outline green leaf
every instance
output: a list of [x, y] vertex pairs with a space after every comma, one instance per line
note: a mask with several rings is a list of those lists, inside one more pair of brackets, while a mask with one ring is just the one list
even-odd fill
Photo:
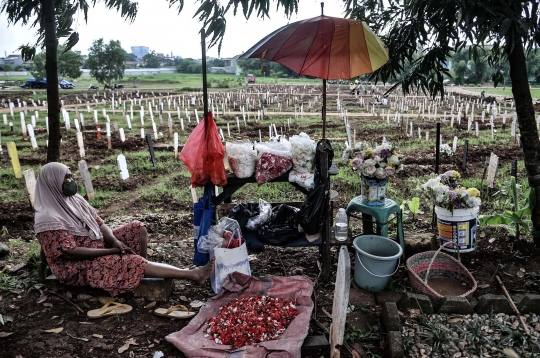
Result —
[[419, 197], [414, 197], [408, 204], [410, 210], [413, 214], [417, 214], [419, 211], [420, 205], [420, 201]]
[[497, 225], [502, 224], [507, 225], [512, 222], [511, 220], [498, 214], [494, 214], [496, 215], [486, 216], [481, 219], [482, 224], [495, 225]]

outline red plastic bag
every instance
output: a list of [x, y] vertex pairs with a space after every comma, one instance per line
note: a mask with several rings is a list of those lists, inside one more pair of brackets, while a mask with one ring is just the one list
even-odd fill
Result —
[[180, 158], [191, 174], [191, 183], [193, 187], [201, 187], [207, 184], [211, 183], [218, 186], [223, 186], [227, 184], [227, 178], [223, 162], [225, 154], [225, 150], [221, 142], [217, 127], [213, 118], [212, 112], [208, 112], [208, 117], [197, 125], [189, 137], [181, 153]]

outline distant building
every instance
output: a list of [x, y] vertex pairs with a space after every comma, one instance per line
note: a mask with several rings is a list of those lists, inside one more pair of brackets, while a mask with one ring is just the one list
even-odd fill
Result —
[[231, 58], [223, 58], [224, 63], [224, 67], [212, 67], [208, 70], [213, 73], [222, 72], [234, 74], [239, 75], [241, 71], [240, 70], [237, 65], [237, 60], [240, 55], [238, 55]]
[[0, 65], [9, 65], [14, 68], [18, 66], [20, 66], [24, 63], [20, 54], [12, 54], [8, 56], [3, 58], [0, 58]]
[[149, 53], [149, 47], [141, 46], [131, 46], [131, 52], [137, 56], [138, 58], [142, 58], [143, 57], [147, 54]]

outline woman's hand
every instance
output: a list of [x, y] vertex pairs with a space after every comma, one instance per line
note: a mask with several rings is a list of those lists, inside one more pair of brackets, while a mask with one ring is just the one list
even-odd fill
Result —
[[114, 248], [118, 248], [120, 250], [120, 254], [124, 254], [126, 253], [131, 254], [135, 254], [132, 249], [128, 246], [124, 244], [124, 243], [117, 239], [116, 238], [112, 245]]

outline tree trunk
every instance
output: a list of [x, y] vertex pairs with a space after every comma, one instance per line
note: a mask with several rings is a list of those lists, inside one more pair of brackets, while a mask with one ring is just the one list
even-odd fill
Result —
[[[512, 90], [514, 98], [524, 155], [524, 162], [528, 177], [529, 186], [535, 189], [536, 203], [540, 203], [540, 141], [534, 114], [534, 110], [528, 80], [524, 50], [522, 42], [518, 41], [513, 48], [507, 47], [507, 51], [510, 68], [510, 76], [512, 83]], [[535, 205], [532, 211], [533, 234], [533, 238], [536, 245], [540, 247], [540, 205]]]
[[60, 142], [61, 138], [60, 129], [60, 110], [59, 87], [57, 61], [58, 41], [56, 31], [56, 23], [55, 19], [56, 15], [54, 4], [54, 0], [41, 0], [43, 19], [45, 30], [45, 38], [46, 62], [45, 66], [47, 81], [47, 95], [49, 132], [47, 156], [47, 162], [60, 162]]

